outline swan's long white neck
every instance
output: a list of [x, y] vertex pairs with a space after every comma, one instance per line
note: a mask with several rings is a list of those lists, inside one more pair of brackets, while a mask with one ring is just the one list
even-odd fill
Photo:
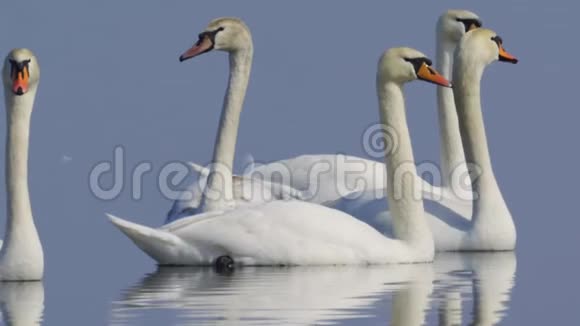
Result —
[[29, 196], [28, 183], [28, 159], [29, 131], [30, 121], [34, 99], [34, 94], [27, 93], [26, 96], [10, 96], [6, 97], [7, 118], [6, 161], [5, 171], [6, 183], [6, 187], [8, 198], [8, 223], [7, 232], [11, 233], [12, 229], [20, 227], [20, 225], [32, 222], [32, 214]]
[[250, 74], [253, 54], [253, 48], [250, 41], [248, 47], [230, 53], [229, 57], [230, 67], [229, 83], [224, 100], [219, 126], [214, 149], [211, 169], [201, 203], [201, 208], [203, 212], [224, 209], [233, 206], [233, 196], [232, 173], [239, 122], [240, 114], [242, 109]]
[[511, 217], [499, 188], [493, 171], [489, 153], [481, 107], [480, 92], [480, 84], [485, 65], [473, 59], [465, 50], [462, 55], [456, 56], [455, 67], [453, 71], [454, 88], [453, 89], [463, 146], [467, 163], [477, 169], [476, 173], [470, 173], [471, 183], [474, 194], [472, 222], [477, 223], [482, 211], [485, 215], [499, 219], [503, 215]]
[[387, 139], [396, 139], [396, 145], [393, 150], [385, 154], [385, 159], [387, 171], [387, 197], [390, 211], [393, 219], [394, 233], [397, 238], [408, 242], [411, 246], [427, 250], [433, 248], [433, 241], [431, 233], [425, 219], [422, 198], [419, 191], [420, 187], [416, 171], [409, 132], [406, 120], [405, 105], [402, 86], [392, 82], [383, 83], [378, 79], [377, 90], [379, 99], [381, 123], [396, 134], [394, 138], [387, 135]]
[[[455, 106], [453, 92], [450, 88], [442, 87], [437, 87], [438, 113], [440, 144], [440, 163], [442, 187], [450, 187], [455, 185], [452, 179], [454, 174], [459, 177], [466, 171], [464, 163], [465, 159]], [[453, 55], [456, 45], [450, 41], [445, 40], [439, 31], [437, 37], [437, 47], [436, 68], [445, 78], [450, 79], [452, 74], [453, 59]]]
[[22, 96], [14, 96], [9, 89], [5, 89], [5, 101], [7, 114], [6, 165], [7, 214], [6, 234], [0, 255], [0, 279], [19, 279], [32, 280], [41, 278], [43, 270], [43, 252], [32, 215], [28, 186], [28, 153], [30, 120], [36, 92], [36, 85], [32, 85], [26, 94]]

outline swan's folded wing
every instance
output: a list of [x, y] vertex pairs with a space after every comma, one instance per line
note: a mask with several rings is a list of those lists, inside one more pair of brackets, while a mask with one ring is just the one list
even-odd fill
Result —
[[143, 251], [161, 264], [179, 264], [183, 256], [196, 256], [191, 253], [191, 247], [174, 234], [161, 229], [156, 229], [130, 222], [109, 214], [106, 214], [113, 224], [136, 244]]

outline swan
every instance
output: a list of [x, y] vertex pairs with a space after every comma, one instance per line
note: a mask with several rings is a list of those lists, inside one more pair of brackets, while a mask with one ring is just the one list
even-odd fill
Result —
[[[341, 209], [334, 201], [346, 196], [350, 198], [358, 196], [358, 206], [362, 201], [370, 199], [359, 193], [363, 190], [356, 186], [358, 182], [376, 194], [372, 199], [381, 194], [384, 203], [386, 175], [384, 163], [354, 156], [339, 154], [305, 155], [248, 168], [244, 176], [233, 175], [234, 198], [241, 204], [250, 203], [254, 204], [259, 201], [291, 198], [305, 200]], [[434, 186], [423, 180], [421, 188], [426, 199], [435, 200], [467, 219], [471, 218], [471, 193], [468, 182], [461, 177], [466, 176], [463, 151], [452, 92], [449, 88], [437, 87], [437, 91], [441, 154], [441, 187]], [[437, 57], [436, 66], [445, 78], [450, 78], [453, 59], [453, 52], [462, 35], [471, 30], [483, 26], [478, 14], [465, 10], [448, 10], [439, 17], [437, 24]], [[181, 218], [199, 213], [200, 191], [206, 182], [199, 182], [189, 186], [182, 199], [176, 200], [167, 215], [165, 224]], [[242, 196], [243, 182], [250, 182], [252, 191]], [[272, 181], [273, 177], [282, 175], [281, 183]], [[199, 173], [202, 169], [198, 164], [192, 163]], [[463, 181], [467, 184], [457, 184]]]
[[[281, 199], [303, 199], [302, 193], [288, 186], [260, 179], [232, 175], [239, 118], [243, 104], [250, 75], [253, 53], [252, 37], [250, 31], [242, 21], [232, 19], [223, 23], [230, 24], [236, 33], [224, 32], [220, 29], [205, 31], [194, 46], [180, 56], [180, 62], [185, 61], [214, 48], [219, 48], [227, 51], [233, 47], [237, 51], [230, 51], [230, 70], [229, 83], [224, 100], [212, 161], [209, 168], [202, 167], [194, 163], [190, 163], [193, 170], [199, 172], [201, 179], [188, 186], [179, 199], [174, 202], [166, 217], [166, 224], [183, 217], [215, 210], [231, 209], [241, 205], [252, 204]], [[226, 28], [221, 26], [217, 28]]]
[[[368, 225], [344, 213], [323, 206], [301, 201], [274, 201], [252, 206], [229, 209], [223, 204], [224, 210], [213, 210], [178, 220], [156, 229], [130, 222], [108, 214], [109, 220], [134, 242], [137, 246], [161, 265], [211, 265], [225, 257], [240, 265], [310, 265], [431, 262], [434, 254], [433, 240], [423, 214], [422, 200], [404, 196], [404, 200], [394, 200], [392, 204], [395, 238], [387, 238]], [[408, 48], [396, 48], [385, 52], [381, 58], [377, 75], [377, 85], [381, 116], [386, 124], [405, 119], [402, 87], [403, 83], [420, 78], [448, 87], [448, 81], [433, 69], [424, 54]], [[250, 66], [252, 44], [249, 29], [237, 18], [220, 18], [212, 21], [200, 35], [196, 45], [180, 58], [185, 59], [213, 50], [229, 51], [232, 72], [223, 115], [231, 111], [232, 102], [241, 110], [239, 96], [230, 93], [240, 82], [236, 78], [236, 74]], [[413, 159], [408, 132], [404, 127], [401, 147], [395, 154], [386, 156], [387, 165], [396, 166]], [[417, 178], [414, 164], [407, 164], [402, 168], [410, 177], [402, 180], [401, 186], [406, 196]], [[220, 152], [219, 142], [235, 140], [235, 135], [229, 134], [232, 138], [224, 140], [221, 128], [215, 152]], [[211, 178], [208, 178], [208, 188], [212, 188]], [[233, 123], [228, 119], [223, 123]]]
[[[355, 156], [327, 154], [304, 155], [267, 164], [259, 165], [249, 173], [267, 177], [279, 172], [291, 175], [285, 182], [294, 189], [306, 190], [312, 195], [306, 199], [316, 203], [328, 203], [352, 193], [351, 196], [360, 191], [374, 189], [380, 190], [385, 187], [385, 167], [383, 163]], [[437, 87], [441, 164], [441, 187], [434, 186], [425, 181], [421, 185], [425, 198], [436, 199], [452, 210], [464, 216], [469, 215], [471, 195], [468, 182], [464, 183], [465, 171], [463, 151], [452, 92], [449, 88]], [[482, 26], [482, 22], [476, 13], [465, 10], [448, 10], [439, 17], [436, 28], [437, 60], [436, 66], [445, 78], [450, 78], [453, 61], [453, 52], [460, 39], [466, 32]], [[357, 183], [364, 185], [366, 189], [357, 189]], [[343, 174], [339, 171], [349, 171]]]
[[6, 189], [8, 197], [6, 231], [4, 242], [0, 251], [0, 280], [7, 281], [26, 281], [41, 280], [43, 276], [44, 265], [43, 250], [35, 225], [32, 213], [28, 188], [28, 155], [30, 120], [40, 75], [39, 65], [35, 56], [30, 50], [21, 48], [12, 50], [5, 59], [2, 74], [3, 78], [5, 102], [7, 114], [6, 171]]
[[[460, 178], [467, 175], [465, 160], [452, 89], [439, 87], [437, 91], [440, 151], [441, 189], [452, 197], [457, 197], [459, 191], [466, 190], [458, 187], [468, 187], [468, 184], [456, 184], [461, 182]], [[436, 68], [447, 78], [451, 77], [453, 65], [453, 57], [455, 49], [462, 36], [471, 30], [482, 27], [481, 19], [474, 13], [466, 10], [449, 10], [439, 17], [436, 29], [436, 45], [437, 49], [436, 60]]]
[[[246, 205], [253, 205], [267, 201], [296, 199], [301, 200], [308, 198], [308, 193], [293, 188], [285, 184], [266, 180], [263, 178], [258, 178], [245, 175], [238, 175], [234, 174], [232, 177], [233, 198], [235, 202], [235, 206]], [[198, 180], [190, 184], [185, 191], [180, 194], [180, 198], [174, 201], [170, 210], [167, 214], [164, 225], [180, 218], [202, 213], [200, 206], [203, 190], [206, 184], [210, 169], [193, 162], [188, 162], [192, 170], [198, 173]]]
[[453, 70], [453, 78], [457, 86], [454, 90], [454, 95], [457, 111], [462, 141], [467, 162], [478, 169], [478, 173], [469, 173], [472, 187], [474, 192], [472, 217], [469, 229], [459, 232], [455, 229], [448, 229], [447, 237], [455, 236], [458, 243], [456, 249], [479, 250], [514, 250], [516, 243], [516, 229], [511, 215], [497, 183], [492, 167], [483, 120], [480, 93], [480, 84], [485, 68], [490, 64], [496, 61], [505, 62], [516, 64], [519, 60], [504, 50], [502, 38], [490, 29], [478, 29], [464, 35], [455, 52], [455, 66]]
[[213, 153], [212, 163], [207, 178], [207, 184], [201, 197], [200, 208], [201, 213], [217, 210], [230, 209], [234, 207], [233, 198], [232, 173], [239, 121], [239, 117], [242, 109], [250, 74], [253, 55], [253, 44], [251, 34], [247, 27], [241, 20], [233, 19], [219, 19], [212, 22], [205, 31], [200, 34], [197, 42], [188, 50], [181, 55], [179, 59], [182, 62], [214, 49], [229, 52], [230, 72], [228, 85], [225, 96]]
[[[460, 214], [450, 209], [439, 202], [425, 198], [424, 202], [427, 218], [434, 236], [436, 251], [490, 250], [494, 251], [515, 249], [516, 233], [513, 220], [497, 184], [493, 173], [481, 114], [480, 95], [480, 81], [486, 66], [496, 60], [514, 63], [518, 61], [503, 49], [502, 41], [493, 31], [486, 29], [476, 29], [466, 34], [460, 42], [455, 54], [455, 64], [453, 71], [454, 86], [453, 91], [457, 109], [458, 120], [467, 161], [478, 168], [478, 173], [470, 174], [473, 190], [477, 194], [469, 207], [473, 209], [466, 214]], [[385, 201], [379, 196], [374, 197], [367, 191], [352, 198], [345, 197], [328, 204], [328, 206], [341, 210], [364, 221], [387, 234], [392, 234], [391, 218]]]

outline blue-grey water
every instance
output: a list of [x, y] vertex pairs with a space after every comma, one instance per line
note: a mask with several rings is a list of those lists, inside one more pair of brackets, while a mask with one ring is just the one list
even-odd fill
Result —
[[[34, 215], [45, 250], [46, 274], [43, 283], [1, 284], [0, 293], [3, 324], [27, 325], [40, 317], [43, 325], [104, 325], [275, 324], [314, 324], [389, 325], [438, 324], [577, 325], [580, 290], [578, 195], [578, 72], [580, 68], [577, 17], [579, 2], [559, 0], [547, 2], [519, 0], [483, 3], [407, 1], [403, 2], [369, 1], [266, 2], [262, 1], [166, 2], [58, 0], [5, 2], [0, 5], [0, 53], [3, 57], [13, 47], [30, 47], [37, 55], [43, 72], [32, 120], [30, 154], [30, 190]], [[365, 157], [361, 140], [363, 129], [378, 119], [374, 82], [377, 59], [386, 48], [407, 44], [435, 57], [434, 25], [439, 14], [450, 8], [466, 8], [478, 13], [486, 25], [501, 34], [506, 49], [521, 59], [517, 65], [493, 64], [485, 73], [482, 93], [486, 128], [495, 173], [518, 230], [518, 247], [514, 255], [475, 255], [438, 257], [434, 264], [359, 268], [245, 268], [225, 277], [206, 269], [158, 269], [154, 264], [106, 220], [105, 211], [153, 227], [161, 224], [172, 202], [162, 196], [156, 178], [168, 162], [192, 160], [206, 164], [210, 159], [227, 76], [227, 59], [224, 53], [209, 53], [181, 64], [177, 57], [196, 40], [197, 35], [214, 16], [241, 16], [252, 29], [255, 51], [253, 70], [240, 126], [236, 167], [241, 167], [246, 152], [265, 162], [307, 153], [346, 153]], [[439, 154], [435, 89], [424, 82], [406, 86], [407, 112], [416, 160], [437, 162]], [[100, 162], [111, 161], [116, 147], [124, 148], [122, 188], [113, 200], [101, 200], [90, 191], [89, 171]], [[134, 169], [141, 162], [151, 163], [152, 171], [144, 175], [141, 187], [131, 182]], [[103, 178], [104, 186], [111, 186], [115, 178], [111, 173]], [[5, 190], [0, 186], [0, 207], [6, 207]], [[0, 212], [0, 235], [4, 230], [4, 214]], [[5, 131], [5, 119], [0, 115], [0, 129]], [[142, 192], [136, 200], [134, 185]]]
[[[277, 267], [248, 267], [226, 272], [218, 272], [212, 268], [178, 267], [161, 267], [149, 273], [139, 275], [119, 288], [108, 287], [108, 282], [99, 283], [109, 296], [103, 310], [91, 306], [82, 317], [85, 324], [134, 325], [275, 325], [332, 325], [337, 324], [370, 325], [386, 324], [397, 325], [458, 325], [462, 324], [493, 325], [502, 321], [510, 312], [512, 293], [516, 280], [517, 259], [513, 252], [502, 253], [440, 254], [434, 264], [409, 264], [385, 266], [328, 266], [283, 268]], [[50, 308], [50, 296], [42, 282], [6, 283], [0, 286], [3, 319], [7, 324], [22, 325], [33, 325], [35, 321], [51, 320], [50, 311], [44, 312], [46, 303]], [[55, 303], [64, 306], [71, 316], [78, 316], [88, 302], [62, 299]], [[87, 285], [76, 288], [66, 283], [76, 295], [92, 287]], [[69, 324], [68, 318], [62, 318], [62, 323]]]
[[441, 255], [435, 264], [414, 264], [387, 266], [349, 267], [245, 268], [228, 275], [219, 274], [211, 269], [171, 268], [162, 268], [145, 276], [133, 285], [123, 290], [112, 305], [111, 324], [119, 325], [136, 324], [157, 324], [150, 319], [162, 312], [173, 319], [175, 324], [267, 325], [280, 324], [303, 325], [364, 324], [421, 325], [426, 322], [442, 325], [470, 324], [491, 325], [500, 322], [508, 312], [516, 274], [516, 259], [513, 253], [497, 254]]

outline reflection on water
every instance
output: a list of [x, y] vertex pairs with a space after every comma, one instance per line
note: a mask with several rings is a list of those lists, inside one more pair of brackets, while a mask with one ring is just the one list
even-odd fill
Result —
[[42, 282], [0, 282], [0, 307], [2, 314], [3, 325], [26, 326], [41, 324], [44, 308], [44, 287]]
[[[220, 275], [211, 269], [189, 268], [159, 268], [156, 272], [146, 276], [137, 284], [121, 292], [119, 300], [114, 302], [111, 317], [111, 325], [143, 325], [160, 314], [171, 317], [175, 324], [184, 325], [217, 324], [221, 325], [262, 324], [297, 324], [301, 325], [344, 324], [422, 325], [429, 321], [441, 325], [493, 325], [498, 323], [507, 312], [516, 269], [516, 262], [514, 253], [481, 253], [477, 254], [449, 254], [439, 255], [434, 264], [422, 264], [357, 267], [349, 266], [331, 267], [259, 268], [240, 268], [230, 275]], [[432, 311], [436, 314], [433, 319], [426, 316]]]
[[448, 254], [438, 255], [434, 264], [436, 272], [437, 284], [436, 298], [438, 302], [438, 317], [439, 325], [495, 325], [499, 323], [508, 310], [510, 294], [514, 284], [516, 268], [516, 260], [514, 252], [504, 252], [500, 253]]
[[[384, 294], [400, 291], [412, 283], [416, 289], [412, 292], [425, 293], [421, 295], [409, 295], [414, 300], [425, 301], [431, 291], [433, 275], [432, 266], [428, 264], [404, 265], [388, 267], [346, 267], [243, 268], [228, 276], [216, 274], [212, 269], [162, 268], [142, 280], [140, 284], [125, 291], [123, 299], [115, 303], [114, 320], [129, 320], [139, 314], [139, 310], [158, 309], [162, 308], [173, 309], [181, 322], [189, 321], [193, 324], [218, 322], [222, 324], [271, 324], [275, 323], [296, 324], [309, 324], [355, 317], [372, 316], [370, 309]], [[400, 319], [408, 319], [407, 313], [400, 313]], [[427, 306], [420, 307], [417, 303], [417, 309], [419, 313]]]

